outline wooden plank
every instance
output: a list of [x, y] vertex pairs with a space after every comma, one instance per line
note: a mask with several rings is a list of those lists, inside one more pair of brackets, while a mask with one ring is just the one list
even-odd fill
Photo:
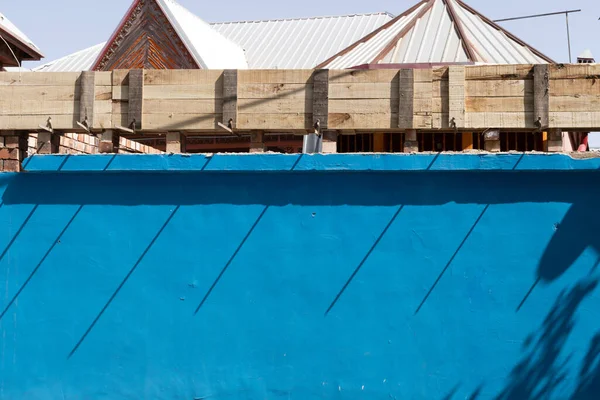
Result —
[[449, 66], [449, 124], [452, 126], [454, 122], [456, 128], [461, 128], [465, 126], [465, 115], [466, 111], [465, 106], [465, 66]]
[[600, 78], [600, 64], [558, 64], [558, 65], [549, 65], [549, 75], [551, 80], [568, 79], [593, 79], [593, 77]]
[[[39, 129], [39, 125], [45, 125], [47, 120], [46, 116], [38, 115], [40, 116], [32, 115], [2, 115], [0, 117], [0, 130], [30, 130], [35, 131]], [[52, 117], [53, 128], [59, 130], [71, 129], [76, 130], [81, 130], [76, 124], [76, 119], [74, 114], [69, 114], [67, 115], [56, 115]]]
[[144, 129], [148, 130], [163, 131], [196, 130], [214, 130], [218, 129], [218, 122], [220, 122], [222, 118], [222, 114], [207, 114], [201, 115], [193, 113], [195, 114], [167, 114], [144, 114]]
[[533, 65], [526, 64], [528, 65], [496, 65], [474, 66], [468, 66], [465, 70], [465, 80], [504, 80], [509, 79], [524, 80], [533, 78]]
[[549, 116], [550, 124], [549, 122], [550, 128], [586, 128], [597, 129], [600, 125], [600, 112], [556, 112], [552, 111]]
[[144, 83], [145, 86], [161, 85], [183, 85], [187, 86], [204, 85], [214, 85], [221, 81], [223, 70], [206, 70], [197, 69], [193, 70], [145, 70]]
[[529, 97], [467, 97], [465, 101], [467, 113], [472, 112], [533, 112], [534, 110], [533, 99]]
[[112, 100], [113, 98], [113, 88], [111, 85], [107, 85], [99, 86], [96, 83], [95, 90], [95, 101]]
[[461, 136], [462, 138], [462, 149], [463, 151], [468, 150], [472, 150], [473, 148], [473, 137], [472, 133], [468, 132], [463, 132]]
[[250, 98], [255, 99], [270, 99], [283, 98], [306, 99], [312, 100], [313, 93], [312, 92], [313, 87], [312, 84], [289, 84], [281, 83], [277, 84], [269, 83], [264, 84], [258, 83], [252, 83], [250, 84], [238, 84], [238, 100]]
[[508, 97], [533, 96], [533, 80], [504, 80], [502, 81], [466, 81], [465, 85], [466, 97]]
[[151, 114], [191, 114], [195, 113], [200, 114], [222, 114], [222, 102], [211, 99], [197, 99], [193, 100], [171, 99], [149, 99], [144, 101], [144, 115]]
[[381, 153], [385, 152], [385, 142], [384, 144], [385, 135], [382, 133], [374, 133], [373, 136], [373, 151], [377, 153]]
[[79, 116], [78, 120], [81, 122], [88, 121], [89, 127], [92, 127], [94, 123], [94, 105], [96, 97], [95, 86], [96, 74], [92, 71], [84, 71], [81, 75], [80, 97]]
[[329, 113], [329, 129], [336, 129], [397, 129], [398, 123], [398, 113], [351, 113]]
[[240, 70], [238, 73], [238, 84], [250, 84], [254, 83], [265, 84], [271, 83], [280, 84], [311, 84], [313, 81], [313, 70]]
[[81, 74], [81, 72], [56, 72], [50, 73], [28, 72], [2, 72], [0, 75], [0, 86], [49, 86], [53, 87], [60, 86], [72, 86], [77, 85]]
[[1, 115], [21, 115], [25, 116], [30, 115], [37, 115], [49, 117], [55, 115], [79, 115], [80, 107], [79, 103], [74, 101], [55, 101], [33, 100], [22, 100], [18, 101], [0, 100], [0, 110], [2, 110]]
[[[313, 105], [312, 101], [304, 101], [296, 99], [283, 98], [283, 99], [268, 100], [262, 99], [242, 99], [238, 100], [238, 107], [239, 113], [251, 114], [266, 113], [280, 113], [284, 114], [293, 113], [305, 113], [312, 114], [313, 110]], [[335, 100], [339, 102], [346, 102], [350, 100]]]
[[494, 113], [478, 113], [472, 112], [466, 114], [465, 127], [469, 129], [505, 128], [508, 129], [534, 129], [535, 127], [533, 123], [533, 113], [529, 112], [513, 113], [498, 112]]
[[399, 105], [397, 101], [391, 101], [391, 99], [335, 99], [329, 101], [329, 113], [349, 113], [351, 114], [356, 112], [363, 113], [373, 112], [374, 113], [385, 113], [390, 114], [395, 113]]
[[383, 83], [388, 82], [397, 86], [397, 82], [395, 82], [399, 76], [399, 70], [392, 70], [382, 69], [380, 70], [330, 70], [329, 77], [330, 84], [336, 84], [351, 83], [355, 84], [360, 83]]
[[238, 129], [251, 130], [276, 130], [280, 129], [287, 130], [308, 130], [312, 128], [313, 122], [312, 114], [240, 114], [238, 116]]
[[536, 65], [534, 68], [534, 98], [533, 102], [534, 106], [534, 122], [538, 128], [547, 128], [549, 125], [549, 99], [550, 95], [549, 90], [549, 65]]
[[225, 70], [223, 73], [223, 104], [222, 108], [223, 112], [223, 124], [232, 128], [236, 127], [238, 108], [238, 70]]
[[129, 105], [128, 116], [129, 122], [126, 127], [133, 126], [133, 129], [142, 129], [143, 125], [142, 122], [144, 94], [144, 70], [131, 70], [129, 74]]
[[589, 95], [600, 95], [600, 80], [590, 79], [566, 79], [554, 80], [550, 79], [550, 96], [566, 96]]
[[313, 75], [313, 125], [316, 126], [320, 123], [320, 129], [327, 129], [328, 125], [329, 103], [329, 70], [316, 70]]
[[401, 69], [399, 73], [399, 94], [398, 123], [398, 128], [403, 129], [414, 129], [414, 92], [415, 88], [414, 77], [414, 71], [411, 69]]
[[573, 95], [575, 96], [551, 96], [549, 100], [549, 107], [552, 112], [594, 112], [600, 110], [600, 96]]
[[375, 99], [392, 98], [400, 96], [398, 88], [399, 82], [398, 80], [394, 86], [392, 82], [378, 83], [352, 83], [330, 84], [329, 89], [329, 99]]
[[66, 86], [8, 86], [0, 87], [0, 100], [19, 101], [24, 101], [34, 99], [49, 101], [67, 101], [65, 100], [79, 101], [80, 97], [80, 86], [78, 85]]

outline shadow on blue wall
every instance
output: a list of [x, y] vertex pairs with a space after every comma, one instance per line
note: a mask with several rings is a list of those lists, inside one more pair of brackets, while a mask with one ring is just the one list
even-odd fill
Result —
[[[566, 172], [498, 172], [486, 174], [463, 172], [391, 173], [249, 173], [227, 174], [203, 172], [170, 174], [154, 173], [121, 173], [117, 174], [69, 173], [67, 180], [62, 173], [20, 174], [9, 180], [0, 205], [33, 205], [32, 209], [0, 256], [1, 261], [40, 205], [76, 205], [80, 206], [43, 257], [0, 315], [1, 320], [38, 271], [47, 257], [83, 208], [88, 205], [117, 205], [121, 206], [162, 205], [176, 207], [97, 315], [69, 355], [73, 355], [118, 294], [181, 206], [219, 204], [262, 205], [264, 209], [221, 270], [196, 309], [198, 313], [269, 208], [293, 204], [302, 205], [335, 206], [346, 205], [398, 207], [396, 212], [336, 294], [332, 293], [332, 301], [325, 316], [343, 299], [343, 294], [406, 206], [441, 205], [449, 203], [483, 205], [483, 209], [416, 309], [415, 314], [419, 313], [491, 205], [501, 204], [557, 202], [571, 205], [564, 218], [555, 225], [555, 231], [538, 264], [536, 278], [516, 310], [520, 310], [538, 284], [549, 284], [563, 276], [587, 248], [592, 248], [600, 255], [600, 213], [594, 212], [600, 199], [600, 185], [596, 184], [598, 172], [580, 172], [575, 174]], [[576, 323], [575, 315], [582, 302], [593, 293], [599, 283], [595, 275], [600, 259], [591, 267], [590, 275], [559, 295], [541, 327], [531, 335], [523, 349], [523, 356], [511, 373], [503, 390], [496, 396], [495, 400], [564, 398], [574, 400], [596, 400], [600, 391], [600, 333], [594, 337], [583, 360], [574, 390], [567, 394], [561, 392], [569, 358], [562, 360], [559, 356]], [[484, 383], [468, 397], [473, 400], [483, 396]], [[444, 398], [452, 399], [458, 390], [458, 386]], [[573, 188], [581, 188], [575, 194]]]

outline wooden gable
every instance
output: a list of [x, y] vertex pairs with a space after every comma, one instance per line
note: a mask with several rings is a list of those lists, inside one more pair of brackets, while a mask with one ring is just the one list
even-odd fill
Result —
[[198, 65], [155, 0], [138, 0], [133, 5], [117, 30], [100, 55], [93, 68], [96, 71], [109, 71], [119, 69], [199, 69]]

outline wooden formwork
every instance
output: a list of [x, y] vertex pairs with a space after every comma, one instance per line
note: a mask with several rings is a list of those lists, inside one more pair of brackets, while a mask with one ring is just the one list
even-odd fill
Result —
[[416, 130], [422, 132], [453, 131], [472, 132], [490, 129], [528, 131], [553, 129], [587, 131], [600, 129], [600, 65], [567, 65], [456, 66], [422, 69], [380, 70], [250, 70], [229, 71], [209, 70], [120, 70], [109, 72], [58, 73], [0, 73], [0, 131], [31, 131], [47, 124], [50, 117], [53, 130], [80, 132], [84, 121], [93, 132], [124, 127], [139, 132], [171, 132], [227, 133], [227, 127], [244, 132], [312, 132], [315, 128], [345, 132], [393, 132]]

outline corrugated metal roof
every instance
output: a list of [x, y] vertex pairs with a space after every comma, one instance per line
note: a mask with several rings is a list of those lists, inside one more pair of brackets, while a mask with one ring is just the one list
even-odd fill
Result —
[[244, 51], [240, 46], [219, 33], [203, 20], [173, 0], [156, 0], [159, 5], [173, 26], [177, 33], [200, 66], [205, 69], [244, 69], [248, 68]]
[[532, 63], [537, 64], [551, 62], [549, 58], [529, 46], [459, 0], [424, 0], [389, 23], [345, 49], [324, 63], [320, 67], [335, 69], [349, 68], [366, 64], [462, 63], [470, 62], [488, 64], [523, 64]]
[[77, 72], [90, 70], [93, 64], [104, 47], [106, 43], [102, 43], [66, 56], [39, 66], [33, 69], [33, 71], [42, 72]]
[[41, 50], [20, 30], [7, 18], [4, 14], [0, 13], [0, 30], [5, 31], [23, 44], [30, 49], [36, 54], [31, 54], [36, 56], [43, 57]]
[[[244, 49], [249, 68], [258, 69], [311, 69], [321, 62], [393, 18], [390, 14], [383, 12], [371, 14], [360, 14], [340, 16], [257, 21], [248, 21], [217, 23], [211, 25], [215, 30]], [[45, 64], [34, 69], [36, 71], [56, 72], [61, 71], [78, 71], [89, 70], [106, 44], [103, 43]], [[200, 34], [197, 40], [203, 40]]]
[[253, 69], [311, 69], [331, 56], [392, 19], [391, 14], [383, 13], [361, 14], [340, 16], [274, 20], [230, 22], [212, 24], [213, 28], [245, 49], [249, 67]]

